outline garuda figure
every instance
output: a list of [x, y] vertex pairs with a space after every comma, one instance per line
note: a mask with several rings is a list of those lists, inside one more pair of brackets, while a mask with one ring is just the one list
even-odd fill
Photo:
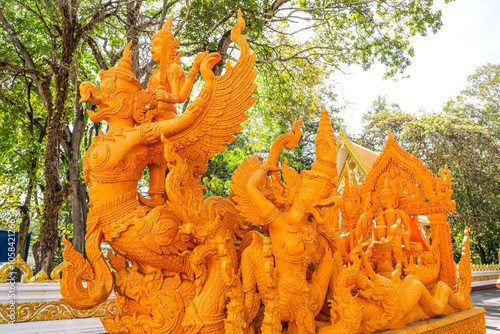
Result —
[[[210, 158], [235, 139], [234, 134], [243, 128], [239, 124], [247, 118], [245, 112], [254, 102], [255, 57], [241, 33], [244, 27], [244, 21], [239, 13], [237, 24], [232, 29], [231, 38], [240, 48], [239, 60], [232, 66], [228, 61], [223, 75], [215, 78], [211, 67], [220, 60], [220, 54], [204, 52], [197, 56], [187, 78], [180, 63], [179, 40], [171, 33], [172, 17], [153, 38], [151, 52], [160, 69], [154, 72], [145, 91], [131, 70], [131, 43], [127, 45], [118, 65], [100, 73], [101, 89], [88, 82], [81, 84], [82, 102], [89, 100], [98, 107], [96, 111], [87, 111], [94, 122], [105, 120], [109, 126], [107, 133], [100, 133], [84, 157], [84, 177], [89, 189], [89, 212], [87, 222], [86, 249], [87, 261], [66, 240], [64, 277], [61, 284], [63, 299], [75, 308], [91, 308], [106, 300], [114, 288], [117, 298], [118, 316], [102, 320], [109, 333], [175, 333], [200, 332], [223, 333], [228, 285], [237, 268], [236, 244], [246, 227], [230, 199], [214, 197], [203, 200], [202, 186], [198, 185]], [[199, 70], [204, 81], [200, 92], [179, 117], [174, 104], [185, 102]], [[147, 165], [150, 169], [150, 199], [138, 195], [137, 186]], [[109, 266], [101, 250], [101, 242], [107, 242], [116, 253], [108, 252]], [[165, 180], [165, 169], [168, 164], [170, 172]]]

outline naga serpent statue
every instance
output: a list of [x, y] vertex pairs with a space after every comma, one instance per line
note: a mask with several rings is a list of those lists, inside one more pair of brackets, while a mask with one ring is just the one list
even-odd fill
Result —
[[[291, 132], [278, 137], [268, 152], [267, 160], [257, 155], [246, 157], [234, 172], [228, 198], [213, 196], [204, 199], [201, 178], [214, 154], [224, 151], [247, 117], [245, 113], [254, 103], [256, 57], [241, 34], [246, 23], [238, 12], [238, 20], [231, 32], [231, 38], [239, 48], [239, 57], [234, 66], [227, 62], [223, 76], [215, 76], [211, 68], [222, 58], [219, 54], [204, 52], [196, 56], [187, 76], [181, 64], [180, 38], [176, 39], [172, 31], [173, 17], [152, 37], [151, 54], [160, 69], [154, 71], [145, 90], [132, 72], [131, 42], [125, 48], [117, 66], [100, 73], [100, 89], [88, 82], [81, 83], [82, 102], [91, 101], [98, 109], [87, 112], [93, 122], [107, 121], [108, 129], [97, 136], [84, 157], [83, 171], [89, 192], [89, 208], [85, 249], [87, 258], [75, 251], [70, 242], [65, 239], [63, 278], [61, 284], [62, 299], [76, 309], [90, 309], [107, 300], [113, 290], [116, 297], [116, 313], [101, 320], [108, 333], [170, 333], [257, 334], [368, 333], [403, 327], [411, 322], [471, 308], [470, 295], [470, 258], [467, 229], [465, 234], [458, 278], [452, 253], [450, 228], [445, 215], [454, 210], [450, 173], [446, 168], [435, 177], [425, 164], [402, 149], [390, 133], [384, 148], [362, 183], [351, 184], [348, 170], [337, 170], [337, 144], [328, 111], [321, 112], [315, 145], [315, 161], [311, 168], [298, 172], [279, 156], [282, 150], [295, 148], [301, 137], [301, 119], [293, 125]], [[186, 102], [199, 72], [203, 80], [199, 93], [182, 114], [177, 115], [176, 104]], [[138, 184], [146, 167], [149, 171], [149, 197], [138, 192]], [[431, 232], [424, 233], [418, 222], [418, 216], [428, 216]], [[103, 241], [111, 247], [106, 258], [100, 248]], [[481, 319], [469, 326], [472, 333]]]

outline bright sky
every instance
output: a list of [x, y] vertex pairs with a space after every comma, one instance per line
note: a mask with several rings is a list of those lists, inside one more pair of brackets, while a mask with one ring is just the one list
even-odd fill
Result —
[[412, 42], [415, 49], [415, 55], [410, 66], [405, 72], [410, 78], [400, 78], [396, 83], [393, 79], [383, 80], [384, 66], [374, 66], [367, 72], [354, 68], [348, 68], [349, 74], [336, 73], [333, 78], [337, 83], [337, 90], [341, 98], [351, 104], [340, 115], [344, 120], [347, 134], [360, 133], [362, 116], [367, 112], [378, 95], [387, 97], [388, 102], [399, 104], [403, 111], [412, 113], [427, 112], [439, 112], [449, 99], [457, 96], [467, 85], [467, 77], [475, 72], [477, 68], [488, 63], [500, 63], [500, 0], [459, 0], [445, 5], [443, 0], [439, 0], [435, 3], [442, 9], [442, 28], [435, 34], [431, 34], [425, 37], [415, 37]]

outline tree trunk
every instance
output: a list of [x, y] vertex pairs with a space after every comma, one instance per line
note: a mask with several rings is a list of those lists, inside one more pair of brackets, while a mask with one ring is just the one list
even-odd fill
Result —
[[54, 75], [55, 104], [52, 114], [49, 114], [45, 154], [45, 167], [44, 174], [46, 183], [44, 200], [45, 204], [43, 215], [43, 224], [40, 229], [40, 253], [42, 257], [42, 269], [49, 275], [54, 267], [55, 251], [58, 244], [58, 224], [59, 212], [65, 200], [73, 190], [69, 182], [61, 186], [60, 175], [60, 148], [63, 136], [63, 128], [66, 112], [66, 103], [68, 99], [70, 72], [73, 67], [74, 54], [84, 33], [78, 21], [78, 0], [56, 2], [61, 16], [61, 60], [56, 64], [52, 64]]
[[479, 236], [477, 239], [478, 243], [477, 244], [477, 249], [480, 256], [481, 262], [483, 264], [487, 264], [485, 253], [484, 249], [481, 243], [481, 239]]
[[69, 127], [66, 127], [69, 139], [63, 142], [66, 153], [68, 157], [68, 170], [69, 182], [74, 190], [71, 194], [71, 205], [73, 229], [73, 238], [72, 243], [74, 248], [83, 255], [84, 253], [84, 244], [86, 232], [87, 201], [86, 190], [83, 181], [80, 176], [80, 167], [81, 153], [80, 148], [85, 129], [85, 119], [82, 106], [79, 102], [80, 98], [78, 81], [75, 73], [71, 73], [72, 86], [74, 92], [76, 117], [73, 126], [73, 131], [69, 135]]
[[30, 219], [29, 212], [31, 199], [34, 186], [34, 177], [35, 179], [34, 171], [36, 167], [36, 157], [30, 166], [28, 173], [28, 187], [25, 200], [23, 205], [19, 207], [21, 214], [22, 219], [20, 224], [17, 245], [16, 255], [21, 255], [24, 261], [26, 261], [25, 253], [27, 240], [30, 224]]
[[214, 64], [213, 72], [215, 76], [219, 76], [221, 75], [224, 68], [225, 68], [225, 64], [227, 60], [227, 53], [229, 46], [231, 42], [231, 30], [227, 30], [219, 42], [218, 46], [217, 51], [221, 56], [221, 60], [215, 65]]
[[126, 11], [127, 9], [126, 18], [126, 22], [125, 26], [127, 41], [127, 43], [131, 41], [133, 42], [131, 52], [132, 50], [132, 61], [131, 68], [132, 66], [132, 71], [138, 79], [140, 70], [139, 65], [139, 49], [138, 38], [139, 28], [137, 24], [140, 11], [143, 1], [141, 0], [134, 1], [128, 1], [126, 4]]
[[51, 116], [49, 116], [45, 154], [44, 174], [45, 178], [45, 190], [44, 199], [45, 207], [43, 213], [43, 223], [40, 229], [40, 250], [42, 258], [42, 269], [49, 275], [54, 267], [55, 252], [57, 245], [59, 212], [62, 206], [64, 201], [71, 192], [71, 186], [67, 183], [62, 187], [60, 177], [60, 147], [62, 135], [63, 122], [63, 118], [65, 114], [65, 104], [69, 86], [69, 68], [71, 65], [71, 56], [69, 61], [62, 61], [62, 65], [56, 68], [55, 85], [56, 96], [55, 107]]
[[80, 177], [78, 159], [75, 157], [69, 160], [69, 173], [70, 181], [73, 191], [70, 197], [71, 201], [71, 205], [73, 229], [73, 239], [72, 243], [74, 248], [84, 256], [84, 244], [86, 232], [86, 227], [87, 205], [86, 199], [85, 186]]
[[36, 242], [35, 242], [32, 248], [32, 251], [35, 262], [35, 271], [32, 273], [35, 275], [41, 270], [42, 266], [42, 261], [43, 259], [41, 253], [40, 246], [40, 242], [38, 241]]
[[[29, 231], [30, 224], [29, 209], [29, 203], [27, 206], [26, 203], [19, 207], [22, 217], [21, 222], [19, 227], [19, 231], [17, 243], [16, 256], [20, 255], [25, 262], [26, 258], [25, 254], [27, 239]], [[32, 195], [27, 194], [27, 197]]]

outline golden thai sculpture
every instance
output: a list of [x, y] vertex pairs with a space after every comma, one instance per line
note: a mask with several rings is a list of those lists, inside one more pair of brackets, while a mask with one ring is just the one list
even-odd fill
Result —
[[[115, 290], [117, 313], [101, 321], [108, 333], [291, 333], [368, 333], [403, 327], [411, 322], [470, 308], [470, 257], [467, 230], [458, 279], [451, 251], [451, 237], [445, 214], [454, 210], [449, 171], [444, 169], [436, 178], [424, 164], [403, 150], [390, 134], [383, 151], [361, 187], [350, 183], [346, 173], [343, 194], [337, 193], [336, 141], [327, 111], [322, 111], [316, 141], [316, 159], [311, 169], [298, 172], [279, 159], [281, 151], [295, 147], [300, 139], [300, 120], [294, 124], [290, 133], [280, 136], [271, 147], [267, 160], [255, 155], [246, 158], [234, 172], [229, 199], [215, 196], [204, 199], [201, 177], [214, 153], [223, 151], [246, 118], [245, 112], [254, 102], [255, 57], [242, 35], [244, 21], [240, 14], [230, 36], [240, 49], [239, 59], [233, 66], [228, 62], [223, 76], [215, 77], [211, 68], [221, 57], [217, 54], [200, 53], [186, 77], [180, 63], [179, 41], [171, 32], [172, 18], [153, 36], [151, 52], [158, 66], [144, 91], [131, 71], [130, 43], [118, 65], [101, 73], [101, 89], [87, 82], [81, 85], [82, 101], [89, 100], [99, 108], [89, 114], [93, 121], [105, 120], [110, 125], [107, 134], [100, 133], [84, 157], [84, 173], [90, 196], [86, 243], [87, 260], [73, 249], [67, 239], [61, 289], [65, 302], [78, 309], [90, 309], [106, 301], [111, 291]], [[460, 317], [459, 331], [481, 333], [482, 310], [474, 310]], [[177, 116], [175, 104], [185, 102], [199, 70], [204, 81], [200, 93], [181, 116]], [[146, 166], [150, 173], [149, 199], [138, 193], [137, 186]], [[428, 215], [431, 227], [431, 241], [420, 229], [417, 215]], [[102, 241], [113, 247], [106, 261], [100, 249]]]
[[[141, 85], [131, 71], [130, 43], [118, 65], [100, 74], [102, 84], [100, 89], [87, 82], [81, 85], [82, 101], [89, 100], [98, 106], [96, 113], [88, 112], [93, 121], [106, 120], [109, 126], [108, 132], [97, 137], [84, 157], [84, 176], [89, 189], [90, 207], [87, 223], [86, 250], [88, 262], [67, 243], [64, 256], [68, 264], [64, 270], [61, 289], [65, 301], [74, 307], [83, 309], [93, 307], [106, 300], [114, 286], [117, 297], [118, 316], [102, 321], [109, 333], [130, 332], [181, 333], [201, 326], [207, 331], [224, 329], [225, 295], [226, 283], [221, 277], [226, 274], [231, 279], [237, 268], [236, 245], [245, 226], [232, 202], [223, 198], [209, 198], [203, 201], [202, 186], [198, 185], [207, 163], [214, 153], [223, 151], [226, 144], [234, 140], [234, 134], [241, 129], [240, 123], [247, 118], [245, 112], [254, 102], [255, 54], [250, 54], [249, 46], [241, 35], [245, 23], [240, 16], [231, 36], [240, 49], [239, 60], [232, 67], [228, 62], [224, 75], [215, 78], [211, 68], [221, 57], [217, 54], [203, 53], [197, 57], [188, 77], [184, 79], [176, 49], [180, 42], [174, 40], [170, 30], [172, 19], [168, 20], [164, 27], [153, 39], [152, 53], [155, 61], [159, 58], [160, 71], [154, 74], [146, 91], [141, 91]], [[205, 82], [200, 92], [181, 116], [176, 117], [174, 103], [183, 102], [189, 92], [199, 68]], [[137, 194], [137, 185], [146, 166], [152, 166], [150, 192], [152, 198], [145, 201]], [[100, 248], [101, 242], [106, 242], [118, 253], [109, 255], [110, 270]], [[171, 172], [164, 182], [158, 172], [168, 164]], [[155, 196], [164, 183], [168, 191], [161, 190], [161, 199]], [[157, 51], [157, 43], [161, 43], [161, 52]]]

